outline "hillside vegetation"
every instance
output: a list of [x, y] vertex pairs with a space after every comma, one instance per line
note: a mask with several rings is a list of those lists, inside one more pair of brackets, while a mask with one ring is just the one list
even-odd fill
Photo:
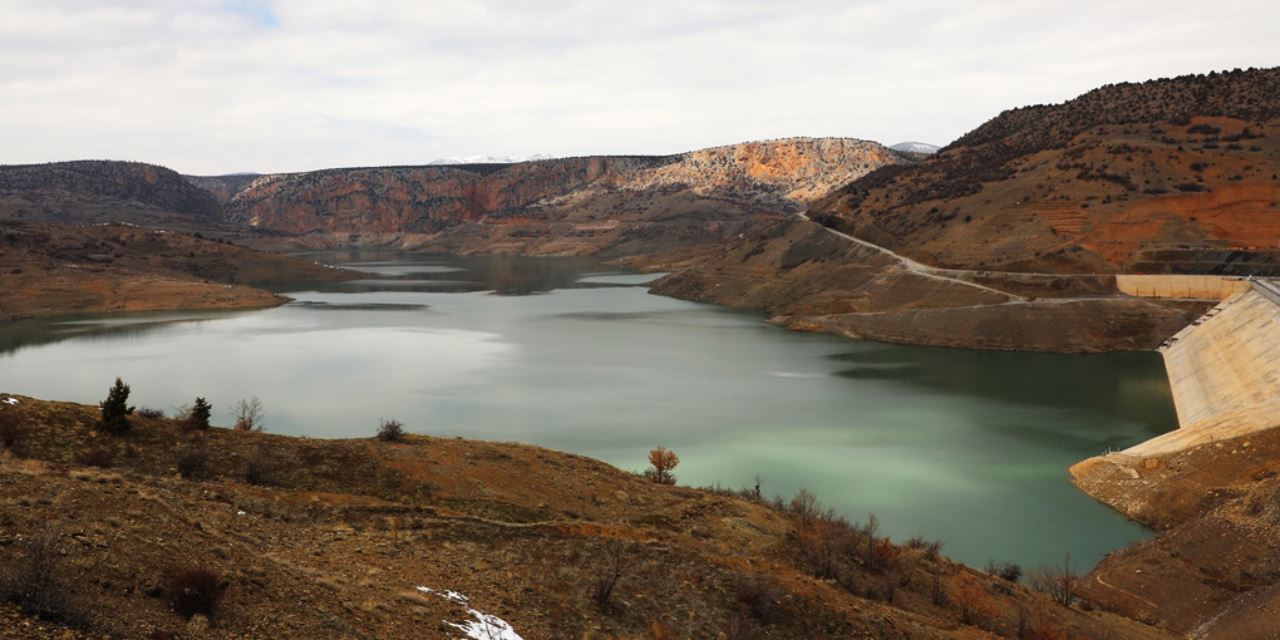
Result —
[[[1028, 638], [1167, 639], [1160, 630], [1078, 603], [1066, 607], [1006, 576], [982, 574], [947, 560], [932, 541], [889, 542], [871, 521], [856, 526], [826, 512], [810, 493], [770, 502], [754, 489], [738, 493], [677, 487], [577, 456], [526, 446], [413, 435], [347, 440], [312, 440], [217, 428], [202, 429], [177, 420], [134, 415], [122, 436], [100, 432], [98, 408], [17, 396], [0, 406], [0, 541], [0, 589], [30, 584], [32, 559], [44, 557], [40, 597], [17, 596], [11, 606], [0, 605], [0, 637], [252, 637], [453, 638], [465, 636], [456, 625], [494, 615], [525, 638]], [[197, 615], [179, 605], [184, 576], [208, 573], [214, 604]]]
[[886, 167], [854, 181], [812, 207], [811, 218], [934, 265], [1003, 271], [1273, 273], [1280, 267], [1280, 69], [1252, 69], [1105, 86], [1062, 104], [1027, 107], [1004, 112], [917, 165]]

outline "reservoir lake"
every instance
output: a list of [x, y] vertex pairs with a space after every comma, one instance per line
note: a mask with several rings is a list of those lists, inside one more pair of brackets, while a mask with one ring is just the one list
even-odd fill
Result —
[[269, 432], [317, 437], [371, 437], [382, 419], [399, 419], [410, 432], [534, 444], [597, 458], [627, 470], [642, 471], [650, 449], [661, 444], [679, 454], [679, 484], [748, 487], [759, 477], [766, 496], [811, 489], [823, 504], [859, 522], [873, 511], [895, 541], [917, 534], [943, 540], [946, 555], [980, 567], [989, 560], [1018, 562], [1029, 569], [1071, 555], [1075, 568], [1085, 571], [1107, 552], [1150, 534], [1072, 487], [1065, 468], [1082, 458], [1129, 446], [1177, 426], [1162, 362], [1156, 353], [1077, 355], [1008, 353], [902, 346], [790, 331], [768, 324], [763, 314], [650, 295], [646, 286], [655, 275], [629, 273], [596, 261], [576, 258], [447, 257], [365, 252], [308, 255], [370, 273], [352, 282], [285, 287], [294, 303], [261, 311], [119, 314], [21, 321], [0, 326], [0, 391], [96, 404], [117, 375], [133, 386], [132, 404], [171, 411], [200, 395], [213, 402], [215, 424], [228, 425], [235, 400], [257, 395], [265, 406]]

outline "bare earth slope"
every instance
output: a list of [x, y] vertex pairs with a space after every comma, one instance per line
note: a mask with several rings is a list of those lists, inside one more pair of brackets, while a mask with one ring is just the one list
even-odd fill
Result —
[[306, 261], [177, 233], [120, 224], [85, 226], [9, 223], [0, 237], [0, 321], [29, 316], [86, 312], [185, 309], [232, 309], [274, 306], [286, 301], [283, 297], [249, 286], [279, 281], [348, 279], [354, 273], [325, 267]]
[[1009, 276], [996, 273], [939, 274], [931, 270], [915, 270], [891, 256], [840, 237], [813, 223], [801, 221], [759, 223], [720, 249], [695, 253], [680, 261], [640, 264], [675, 271], [653, 284], [654, 293], [732, 306], [765, 309], [776, 322], [794, 329], [817, 331], [902, 343], [989, 349], [1064, 352], [1153, 349], [1211, 305], [1205, 302], [1146, 300], [1117, 294], [1113, 278], [1063, 275]]
[[[657, 484], [592, 460], [529, 446], [413, 436], [402, 441], [301, 439], [220, 429], [184, 433], [176, 422], [133, 417], [134, 426], [124, 437], [94, 433], [97, 408], [17, 397], [17, 405], [0, 404], [0, 423], [19, 426], [0, 458], [0, 589], [12, 590], [42, 533], [57, 553], [51, 574], [59, 596], [47, 616], [79, 625], [69, 632], [0, 603], [0, 638], [81, 637], [460, 638], [473, 610], [501, 618], [525, 638], [1017, 638], [1020, 627], [1039, 638], [1158, 639], [1168, 634], [1112, 614], [1053, 605], [1046, 596], [933, 556], [923, 549], [893, 546], [880, 539], [867, 557], [865, 534], [831, 523], [811, 508], [787, 509], [733, 495]], [[187, 620], [170, 610], [166, 574], [192, 567], [214, 571], [227, 589], [223, 600], [210, 620]], [[599, 583], [620, 565], [619, 577], [603, 607], [595, 597]], [[180, 477], [177, 462], [201, 451], [204, 463]], [[442, 598], [450, 589], [467, 597]]]
[[1008, 110], [917, 165], [883, 169], [853, 182], [812, 208], [813, 218], [933, 265], [1010, 271], [1274, 273], [1280, 266], [1280, 177], [1280, 68], [1208, 74], [1106, 86], [1062, 104]]

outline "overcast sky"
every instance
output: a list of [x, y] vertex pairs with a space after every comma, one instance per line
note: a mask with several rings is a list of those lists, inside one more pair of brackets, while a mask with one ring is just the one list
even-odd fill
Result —
[[943, 145], [1008, 107], [1065, 100], [1105, 83], [1243, 67], [1280, 65], [1280, 3], [1275, 0], [1156, 1], [768, 0], [630, 0], [626, 1], [384, 0], [356, 2], [329, 0], [0, 0], [0, 164], [101, 157], [155, 162], [188, 173], [292, 171], [337, 166], [424, 163], [443, 156], [530, 154], [668, 153], [747, 140], [794, 136], [851, 136], [891, 143], [914, 139]]

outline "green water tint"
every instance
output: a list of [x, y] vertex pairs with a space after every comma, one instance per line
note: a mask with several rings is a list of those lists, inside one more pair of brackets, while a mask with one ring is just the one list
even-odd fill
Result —
[[1071, 487], [1065, 468], [1084, 457], [1130, 445], [1174, 426], [1175, 418], [1162, 364], [1156, 354], [1043, 355], [898, 346], [791, 332], [766, 324], [760, 314], [648, 295], [642, 283], [650, 279], [582, 259], [409, 257], [390, 255], [317, 255], [375, 273], [360, 280], [289, 293], [299, 302], [275, 309], [238, 313], [137, 314], [13, 323], [0, 328], [0, 389], [39, 397], [98, 402], [117, 374], [133, 385], [135, 404], [171, 410], [199, 395], [211, 398], [215, 424], [229, 424], [234, 400], [255, 395], [263, 399], [271, 432], [322, 437], [369, 437], [381, 418], [395, 418], [421, 433], [531, 443], [599, 458], [626, 469], [641, 470], [650, 448], [661, 444], [679, 453], [681, 484], [748, 486], [760, 475], [767, 495], [811, 488], [825, 504], [857, 521], [875, 511], [887, 533], [899, 540], [917, 534], [946, 540], [945, 553], [974, 565], [993, 559], [1033, 566], [1070, 554], [1083, 567], [1147, 533]]

